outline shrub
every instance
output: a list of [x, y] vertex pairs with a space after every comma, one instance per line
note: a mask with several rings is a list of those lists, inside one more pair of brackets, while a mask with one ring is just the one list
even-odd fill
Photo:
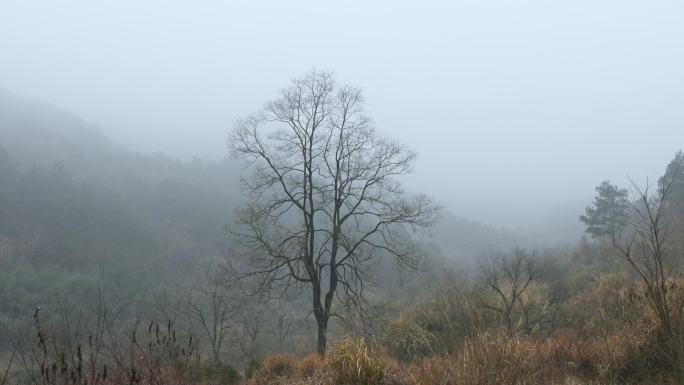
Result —
[[261, 370], [275, 377], [289, 376], [293, 375], [296, 371], [298, 363], [296, 358], [288, 354], [281, 353], [274, 355], [267, 358], [262, 362]]
[[391, 322], [386, 329], [383, 338], [383, 345], [394, 358], [403, 362], [409, 362], [417, 358], [424, 357], [434, 354], [435, 336], [426, 330], [416, 322], [415, 317], [408, 313], [404, 313], [396, 320]]
[[303, 358], [298, 364], [297, 368], [301, 376], [305, 378], [312, 378], [318, 375], [323, 371], [324, 365], [324, 360], [316, 353], [311, 353]]
[[450, 281], [444, 284], [446, 288], [433, 291], [424, 298], [401, 313], [400, 317], [387, 326], [382, 340], [387, 352], [399, 361], [406, 363], [435, 354], [447, 355], [457, 351], [467, 338], [472, 338], [487, 325], [497, 323], [493, 320], [486, 320], [473, 299], [478, 294], [469, 287], [465, 287]]
[[410, 370], [411, 377], [416, 384], [465, 385], [520, 385], [534, 383], [537, 378], [538, 368], [533, 360], [530, 360], [530, 349], [534, 346], [524, 340], [498, 336], [490, 336], [486, 334], [466, 341], [458, 353], [448, 357], [432, 357], [412, 366]]
[[294, 377], [297, 373], [298, 362], [297, 358], [288, 354], [279, 353], [268, 357], [262, 361], [261, 366], [253, 377], [258, 380], [270, 381], [279, 378], [289, 378]]
[[328, 373], [334, 385], [373, 385], [386, 384], [389, 379], [392, 378], [387, 360], [380, 352], [371, 347], [367, 346], [363, 339], [345, 339], [338, 342], [331, 347], [326, 358]]
[[256, 375], [261, 367], [262, 362], [259, 360], [255, 359], [251, 359], [247, 364], [245, 368], [245, 378], [250, 379]]
[[634, 326], [640, 319], [645, 309], [638, 297], [637, 288], [625, 272], [609, 272], [596, 277], [590, 285], [567, 302], [564, 307], [569, 326], [588, 336], [602, 338], [627, 326]]

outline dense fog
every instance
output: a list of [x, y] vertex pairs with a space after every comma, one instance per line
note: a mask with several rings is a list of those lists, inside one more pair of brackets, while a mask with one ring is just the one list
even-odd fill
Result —
[[372, 1], [184, 1], [0, 0], [0, 385], [635, 385], [684, 383], [684, 3], [673, 1]]
[[627, 174], [639, 181], [656, 176], [678, 148], [683, 110], [684, 22], [684, 5], [674, 1], [479, 2], [475, 1], [411, 3], [394, 1], [327, 3], [303, 1], [291, 2], [204, 1], [198, 4], [178, 1], [119, 1], [95, 2], [83, 0], [44, 2], [8, 0], [0, 3], [0, 86], [22, 97], [48, 102], [101, 127], [114, 141], [134, 150], [165, 153], [173, 157], [218, 159], [226, 155], [225, 139], [235, 119], [257, 109], [292, 78], [313, 68], [335, 71], [339, 80], [364, 88], [369, 112], [380, 130], [412, 146], [420, 155], [407, 187], [428, 192], [457, 215], [487, 223], [525, 229], [582, 207], [594, 185], [607, 178], [624, 185]]

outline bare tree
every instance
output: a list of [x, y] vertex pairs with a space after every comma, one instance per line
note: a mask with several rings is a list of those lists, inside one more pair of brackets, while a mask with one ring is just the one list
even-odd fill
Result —
[[403, 146], [379, 135], [363, 110], [363, 98], [360, 90], [349, 86], [337, 86], [331, 73], [313, 71], [292, 82], [290, 86], [282, 90], [279, 98], [266, 104], [263, 110], [237, 122], [229, 140], [234, 155], [248, 161], [251, 175], [244, 180], [249, 193], [249, 203], [240, 211], [236, 227], [232, 230], [250, 256], [250, 271], [244, 274], [258, 275], [263, 289], [286, 289], [294, 285], [310, 287], [312, 295], [312, 308], [317, 324], [318, 354], [325, 354], [328, 325], [335, 297], [346, 307], [360, 309], [366, 302], [364, 293], [366, 265], [381, 251], [394, 257], [400, 264], [414, 269], [420, 264], [419, 250], [410, 240], [406, 230], [426, 227], [433, 222], [437, 209], [425, 195], [405, 198], [396, 177], [410, 173], [415, 154]]
[[631, 180], [633, 190], [638, 198], [632, 205], [632, 214], [630, 218], [631, 237], [622, 242], [616, 233], [609, 234], [612, 244], [621, 256], [638, 276], [645, 290], [644, 297], [646, 303], [658, 317], [664, 334], [665, 352], [669, 357], [679, 384], [684, 384], [684, 369], [681, 362], [681, 337], [677, 322], [681, 320], [682, 312], [682, 298], [677, 298], [678, 274], [678, 262], [675, 257], [682, 257], [672, 239], [673, 229], [671, 218], [668, 214], [668, 199], [672, 191], [674, 178], [662, 180], [656, 193], [652, 193], [649, 185], [642, 189]]
[[523, 321], [527, 322], [528, 307], [524, 300], [524, 294], [529, 288], [532, 282], [539, 278], [541, 274], [534, 257], [523, 249], [515, 248], [510, 253], [506, 253], [486, 264], [481, 264], [480, 268], [485, 284], [495, 293], [496, 301], [492, 304], [485, 304], [481, 306], [499, 313], [507, 333], [511, 335], [514, 331], [514, 310], [522, 311]]
[[223, 270], [218, 268], [217, 264], [210, 261], [206, 266], [206, 278], [204, 282], [194, 285], [190, 291], [190, 295], [187, 300], [187, 309], [191, 324], [197, 322], [202, 334], [206, 337], [209, 344], [214, 362], [221, 362], [221, 356], [224, 343], [227, 339], [231, 328], [235, 325], [238, 310], [242, 307], [243, 303], [239, 298], [239, 294], [231, 290], [223, 276]]
[[281, 352], [285, 350], [285, 343], [288, 338], [291, 337], [292, 332], [296, 329], [299, 319], [291, 313], [281, 311], [274, 323], [271, 333], [276, 343], [277, 351]]
[[258, 304], [245, 312], [237, 321], [237, 326], [234, 330], [234, 339], [247, 363], [257, 360], [263, 352], [263, 347], [261, 343], [261, 338], [267, 326], [269, 311], [267, 304]]

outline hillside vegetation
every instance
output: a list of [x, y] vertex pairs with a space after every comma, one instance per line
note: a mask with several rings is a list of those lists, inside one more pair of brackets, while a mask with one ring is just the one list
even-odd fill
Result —
[[161, 155], [138, 154], [116, 147], [99, 129], [66, 112], [0, 92], [0, 385], [19, 384], [112, 384], [376, 385], [585, 384], [684, 384], [684, 282], [681, 275], [684, 251], [684, 157], [679, 152], [650, 189], [635, 185], [631, 196], [607, 182], [599, 186], [596, 198], [582, 218], [588, 229], [586, 236], [567, 246], [532, 248], [527, 245], [546, 243], [442, 212], [430, 232], [417, 239], [422, 263], [414, 269], [392, 263], [391, 252], [380, 253], [362, 272], [364, 296], [351, 305], [338, 295], [330, 321], [328, 343], [324, 356], [313, 353], [317, 347], [309, 292], [300, 285], [286, 291], [265, 290], [258, 276], [238, 276], [246, 261], [235, 258], [237, 245], [232, 241], [236, 210], [248, 197], [240, 185], [243, 164], [231, 159], [181, 161]]

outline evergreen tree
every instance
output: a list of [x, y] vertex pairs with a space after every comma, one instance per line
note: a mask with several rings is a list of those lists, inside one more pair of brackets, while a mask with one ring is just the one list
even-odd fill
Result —
[[626, 211], [630, 204], [628, 197], [628, 191], [610, 183], [609, 181], [603, 181], [600, 185], [596, 187], [597, 195], [594, 199], [593, 206], [586, 208], [586, 215], [580, 215], [580, 220], [587, 225], [586, 232], [590, 234], [593, 238], [598, 238], [603, 236], [619, 234], [626, 225], [627, 215]]

